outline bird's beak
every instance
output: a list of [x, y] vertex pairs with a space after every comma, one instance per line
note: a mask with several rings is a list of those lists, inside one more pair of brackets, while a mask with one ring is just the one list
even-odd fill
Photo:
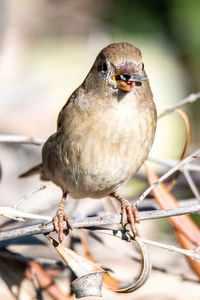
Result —
[[113, 78], [116, 83], [118, 88], [128, 92], [129, 91], [131, 91], [134, 86], [140, 86], [142, 85], [142, 81], [147, 80], [149, 79], [145, 76], [141, 76], [137, 74], [134, 73], [134, 70], [131, 64], [126, 64], [120, 68], [119, 69], [113, 77]]

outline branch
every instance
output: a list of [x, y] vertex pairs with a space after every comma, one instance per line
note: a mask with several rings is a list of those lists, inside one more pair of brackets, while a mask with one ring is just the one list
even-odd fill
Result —
[[199, 247], [193, 250], [188, 250], [176, 247], [172, 245], [169, 245], [158, 242], [153, 241], [145, 239], [138, 237], [137, 238], [138, 240], [146, 244], [158, 247], [164, 249], [165, 249], [171, 252], [174, 252], [185, 255], [186, 256], [193, 260], [197, 263], [200, 264], [200, 254], [198, 254], [199, 248]]
[[10, 135], [2, 135], [1, 133], [0, 138], [0, 142], [3, 143], [16, 143], [23, 144], [23, 143], [27, 144], [38, 145], [42, 145], [45, 141], [45, 139], [43, 138], [35, 138], [27, 136]]
[[163, 117], [163, 116], [172, 112], [178, 108], [179, 108], [185, 105], [185, 104], [192, 103], [199, 99], [200, 97], [200, 92], [198, 93], [194, 93], [190, 95], [181, 101], [176, 104], [169, 107], [164, 110], [158, 117], [159, 118]]
[[[184, 175], [187, 182], [190, 187], [191, 190], [195, 196], [198, 201], [200, 202], [200, 195], [195, 183], [194, 183], [193, 179], [190, 174], [190, 171], [200, 171], [200, 166], [196, 164], [197, 165], [191, 164], [187, 164], [180, 170], [183, 174]], [[176, 165], [178, 161], [174, 160], [168, 160], [152, 158], [147, 158], [150, 160], [155, 162], [166, 166], [170, 166], [171, 167]]]
[[[189, 250], [176, 247], [172, 245], [168, 245], [163, 243], [153, 241], [145, 239], [142, 238], [137, 236], [137, 241], [150, 245], [155, 246], [160, 248], [165, 249], [171, 252], [176, 252], [176, 253], [184, 255], [195, 261], [196, 263], [200, 264], [200, 254], [198, 253], [200, 250], [200, 246], [195, 249], [193, 249]], [[130, 241], [132, 237], [132, 232], [124, 230], [113, 230], [109, 228], [101, 228], [98, 230], [97, 228], [97, 232], [109, 235], [120, 238], [120, 239]]]
[[18, 201], [13, 205], [14, 210], [15, 209], [24, 201], [31, 197], [38, 192], [45, 189], [46, 187], [47, 189], [47, 185], [41, 184], [39, 186], [35, 187], [32, 191], [25, 195]]
[[[169, 167], [174, 167], [179, 162], [181, 161], [179, 160], [174, 160], [159, 158], [151, 157], [149, 157], [146, 159], [162, 165]], [[189, 163], [181, 168], [183, 169], [181, 170], [186, 170], [200, 172], [200, 165], [196, 164], [189, 164]]]
[[25, 221], [25, 219], [34, 219], [46, 221], [51, 221], [53, 217], [41, 215], [36, 214], [28, 213], [18, 210], [13, 207], [1, 206], [0, 209], [0, 215], [6, 217], [16, 220], [21, 221]]
[[[7, 240], [20, 237], [33, 235], [34, 234], [42, 234], [49, 233], [54, 231], [54, 227], [53, 222], [46, 223], [42, 223], [34, 225], [19, 228], [6, 231], [0, 231], [0, 241]], [[140, 221], [157, 219], [186, 214], [191, 214], [200, 212], [200, 203], [191, 207], [181, 207], [172, 209], [152, 211], [147, 211], [139, 212]], [[100, 226], [117, 224], [121, 224], [121, 214], [115, 214], [111, 215], [108, 215], [93, 217], [86, 218], [82, 220], [72, 220], [72, 224], [74, 229], [88, 228], [95, 227], [95, 230], [100, 228]], [[18, 218], [22, 215], [17, 215]], [[48, 217], [47, 216], [48, 220], [52, 217]], [[64, 229], [67, 229], [66, 224]]]
[[184, 174], [186, 181], [187, 179], [188, 185], [189, 185], [191, 190], [198, 201], [200, 204], [200, 195], [195, 183], [194, 182], [191, 176], [189, 171], [185, 169], [184, 171], [183, 169], [183, 174]]
[[146, 197], [158, 184], [162, 182], [178, 170], [180, 170], [187, 164], [196, 158], [199, 158], [200, 156], [200, 149], [199, 149], [193, 153], [189, 156], [183, 160], [181, 160], [178, 164], [173, 167], [167, 172], [162, 176], [154, 183], [146, 189], [144, 193], [140, 196], [138, 200], [137, 200], [135, 205], [138, 206]]
[[[168, 245], [163, 243], [158, 242], [145, 239], [142, 238], [137, 236], [137, 239], [139, 242], [154, 246], [164, 249], [165, 249], [171, 252], [175, 252], [186, 256], [193, 260], [197, 263], [200, 264], [200, 254], [198, 253], [200, 250], [200, 246], [195, 249], [193, 249], [189, 250], [176, 247], [172, 245]], [[96, 231], [99, 233], [101, 233], [114, 236], [119, 238], [125, 240], [129, 241], [130, 240], [132, 236], [132, 232], [123, 230], [114, 230], [107, 228], [103, 228]]]

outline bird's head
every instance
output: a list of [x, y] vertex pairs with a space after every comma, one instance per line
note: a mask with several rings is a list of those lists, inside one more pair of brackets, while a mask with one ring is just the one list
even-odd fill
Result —
[[140, 50], [131, 44], [127, 43], [115, 43], [109, 45], [100, 52], [95, 61], [86, 79], [86, 82], [89, 87], [92, 83], [93, 88], [100, 89], [116, 91], [118, 90], [122, 90], [126, 92], [130, 92], [135, 87], [142, 86], [143, 82], [148, 79], [144, 70], [144, 65], [142, 61], [142, 56]]

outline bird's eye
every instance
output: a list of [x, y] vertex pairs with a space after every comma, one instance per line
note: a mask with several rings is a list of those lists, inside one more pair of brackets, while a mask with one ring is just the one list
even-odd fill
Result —
[[102, 73], [106, 73], [108, 69], [108, 67], [106, 61], [105, 61], [98, 67], [98, 71]]

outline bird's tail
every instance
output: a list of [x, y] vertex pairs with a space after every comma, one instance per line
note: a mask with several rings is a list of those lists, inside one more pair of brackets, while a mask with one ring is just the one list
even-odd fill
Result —
[[20, 178], [22, 178], [30, 176], [41, 173], [42, 167], [42, 163], [33, 167], [27, 171], [23, 173], [18, 176]]

